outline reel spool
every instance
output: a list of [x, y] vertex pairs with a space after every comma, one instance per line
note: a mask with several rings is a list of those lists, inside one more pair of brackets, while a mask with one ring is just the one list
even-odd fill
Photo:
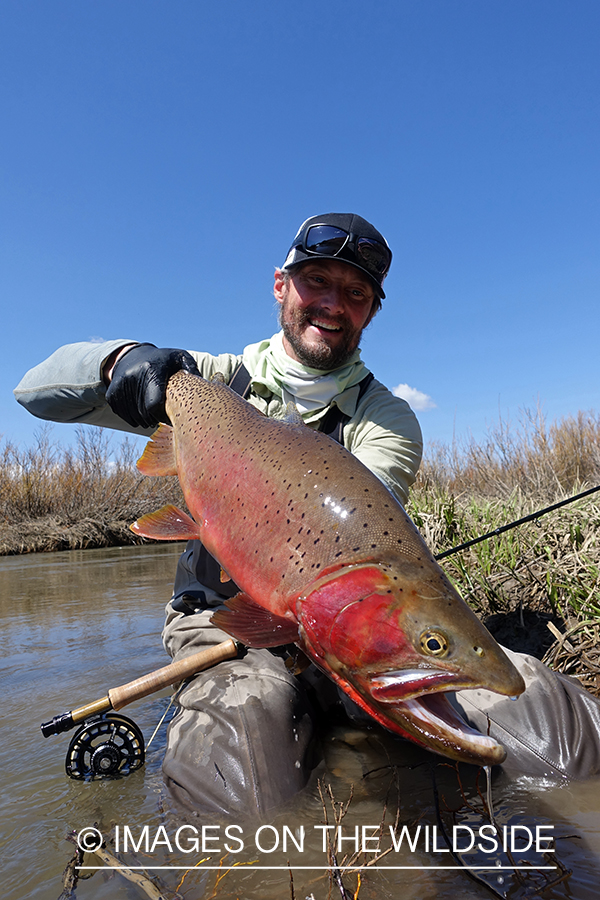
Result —
[[127, 775], [144, 764], [145, 754], [143, 734], [135, 722], [123, 715], [109, 712], [89, 719], [80, 727], [71, 740], [67, 754], [65, 766], [67, 775], [72, 778], [80, 780]]

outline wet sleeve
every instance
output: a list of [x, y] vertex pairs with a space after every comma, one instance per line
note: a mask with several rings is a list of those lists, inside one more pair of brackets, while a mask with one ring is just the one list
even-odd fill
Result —
[[381, 480], [403, 505], [407, 504], [410, 486], [414, 483], [422, 457], [423, 442], [421, 430], [416, 416], [406, 401], [396, 397], [379, 382], [375, 382], [373, 389], [368, 391], [358, 406], [355, 414], [345, 428], [344, 441], [349, 450]]

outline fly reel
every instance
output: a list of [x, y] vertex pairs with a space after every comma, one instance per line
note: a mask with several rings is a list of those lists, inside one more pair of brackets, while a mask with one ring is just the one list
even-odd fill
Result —
[[145, 753], [143, 734], [135, 722], [123, 715], [109, 712], [88, 719], [73, 736], [68, 749], [65, 766], [67, 775], [73, 779], [84, 780], [99, 778], [112, 778], [129, 774], [144, 765]]

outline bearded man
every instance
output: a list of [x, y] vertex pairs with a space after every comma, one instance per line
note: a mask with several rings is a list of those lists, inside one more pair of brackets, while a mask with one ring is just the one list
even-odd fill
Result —
[[[392, 255], [384, 237], [359, 215], [329, 213], [306, 220], [296, 235], [283, 266], [275, 272], [274, 294], [280, 306], [280, 333], [248, 347], [239, 355], [165, 349], [127, 339], [64, 346], [25, 375], [15, 392], [18, 401], [36, 416], [55, 421], [85, 423], [150, 435], [166, 417], [165, 394], [168, 379], [181, 368], [209, 378], [219, 372], [231, 387], [268, 416], [282, 418], [291, 400], [306, 424], [339, 441], [375, 474], [404, 505], [421, 460], [422, 438], [413, 410], [374, 378], [360, 358], [359, 344], [365, 328], [380, 308]], [[181, 804], [204, 813], [254, 814], [278, 807], [304, 786], [319, 755], [315, 751], [318, 711], [349, 703], [326, 678], [311, 667], [298, 678], [286, 665], [283, 652], [250, 649], [243, 658], [227, 661], [194, 677], [178, 695], [178, 710], [169, 727], [163, 774], [170, 791]], [[479, 730], [492, 733], [510, 750], [506, 765], [527, 773], [581, 777], [600, 770], [600, 705], [594, 698], [529, 657], [508, 652], [529, 686], [518, 703], [479, 691], [460, 691], [456, 701]], [[191, 541], [178, 562], [173, 596], [167, 607], [162, 641], [175, 661], [228, 638], [209, 620], [238, 589], [221, 579], [219, 566], [198, 541]], [[564, 728], [549, 727], [562, 720]]]
[[[361, 460], [404, 505], [421, 460], [422, 440], [418, 421], [409, 406], [376, 380], [361, 360], [359, 346], [365, 328], [380, 308], [392, 255], [384, 236], [359, 215], [330, 213], [306, 220], [296, 235], [283, 266], [275, 272], [274, 294], [280, 306], [280, 333], [247, 347], [241, 355], [165, 349], [129, 340], [67, 345], [25, 375], [15, 392], [18, 401], [36, 416], [54, 421], [86, 423], [149, 435], [165, 417], [165, 391], [169, 377], [181, 368], [210, 378], [219, 371], [227, 383], [268, 416], [283, 417], [291, 400], [307, 425], [334, 437]], [[221, 663], [214, 670], [197, 675], [178, 697], [179, 709], [170, 726], [163, 771], [170, 790], [184, 805], [207, 812], [261, 812], [280, 805], [305, 785], [315, 761], [315, 705], [326, 705], [338, 695], [324, 676], [311, 671], [299, 678], [290, 673], [282, 656], [267, 650], [249, 650], [244, 658]], [[179, 561], [172, 601], [168, 604], [163, 639], [167, 651], [176, 660], [228, 638], [208, 620], [237, 589], [234, 584], [221, 582], [219, 566], [197, 541], [191, 541]]]

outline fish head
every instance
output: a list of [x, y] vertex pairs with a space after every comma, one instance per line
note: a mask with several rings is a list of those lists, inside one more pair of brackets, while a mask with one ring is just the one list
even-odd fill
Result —
[[471, 728], [459, 716], [445, 694], [463, 689], [481, 688], [514, 697], [523, 692], [525, 683], [510, 660], [458, 593], [434, 560], [425, 566], [404, 561], [400, 567], [392, 562], [362, 563], [327, 572], [297, 602], [297, 614], [303, 646], [316, 663], [363, 709], [386, 727], [442, 755], [483, 766], [501, 762], [506, 754], [501, 745]]

